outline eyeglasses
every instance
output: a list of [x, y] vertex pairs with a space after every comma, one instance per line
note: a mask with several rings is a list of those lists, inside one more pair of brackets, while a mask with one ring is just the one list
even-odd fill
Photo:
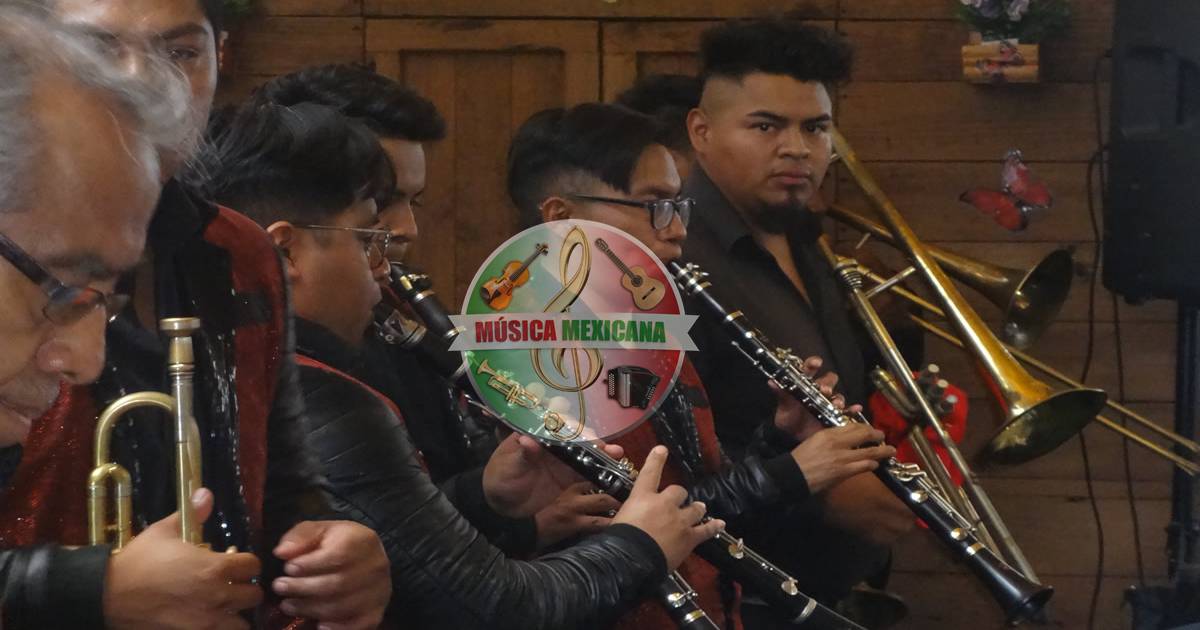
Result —
[[570, 197], [576, 199], [644, 208], [649, 212], [652, 226], [657, 230], [666, 229], [671, 223], [674, 216], [678, 215], [682, 224], [686, 227], [689, 222], [691, 213], [695, 206], [695, 201], [690, 198], [664, 199], [645, 201], [579, 194], [571, 194]]
[[300, 229], [353, 232], [361, 239], [366, 254], [369, 267], [373, 269], [384, 262], [392, 236], [390, 231], [379, 229], [316, 225], [293, 225]]
[[105, 309], [109, 322], [113, 321], [123, 310], [130, 300], [129, 296], [121, 294], [107, 294], [89, 287], [72, 287], [66, 285], [54, 277], [14, 242], [0, 232], [0, 255], [42, 290], [48, 298], [47, 304], [43, 307], [42, 312], [46, 319], [55, 325], [66, 326], [79, 321], [99, 308]]

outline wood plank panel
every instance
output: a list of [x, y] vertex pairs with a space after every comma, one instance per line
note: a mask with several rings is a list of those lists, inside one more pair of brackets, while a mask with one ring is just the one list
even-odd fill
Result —
[[[1034, 174], [1045, 182], [1054, 196], [1054, 204], [1050, 209], [1037, 215], [1024, 232], [1013, 232], [1001, 227], [971, 206], [958, 200], [962, 193], [977, 188], [1000, 189], [1001, 159], [1007, 148], [988, 162], [947, 162], [925, 163], [901, 162], [877, 162], [869, 165], [870, 172], [922, 239], [929, 241], [990, 242], [1049, 242], [1090, 241], [1093, 237], [1088, 211], [1086, 183], [1087, 166], [1079, 163], [1037, 163], [1035, 154], [1024, 153]], [[839, 181], [840, 202], [854, 208], [872, 210], [871, 205], [844, 168], [838, 168], [835, 173]], [[1096, 207], [1097, 221], [1102, 212]], [[1008, 148], [1021, 148], [1014, 144]]]
[[[1050, 576], [1094, 576], [1097, 542], [1091, 506], [1084, 493], [1058, 496], [1037, 496], [1022, 492], [1007, 494], [993, 484], [988, 489], [993, 502], [1037, 573], [1049, 581]], [[1136, 576], [1136, 558], [1131, 517], [1127, 500], [1123, 496], [1097, 499], [1106, 540], [1105, 571], [1107, 575]], [[915, 530], [894, 547], [895, 569], [924, 572], [966, 573], [966, 568], [951, 555], [940, 541], [924, 530]], [[1168, 499], [1139, 499], [1136, 503], [1140, 521], [1146, 525], [1141, 528], [1141, 547], [1144, 566], [1149, 574], [1165, 574], [1165, 557], [1163, 553], [1166, 535], [1162, 525], [1169, 521], [1170, 504]]]
[[458, 205], [455, 197], [457, 165], [455, 157], [459, 153], [460, 140], [457, 92], [456, 56], [450, 53], [423, 53], [404, 56], [403, 75], [396, 77], [432, 101], [446, 120], [446, 138], [427, 148], [427, 188], [423, 198], [425, 205], [415, 213], [421, 236], [410, 255], [435, 281], [436, 290], [442, 293], [451, 308], [457, 308], [455, 279], [456, 261], [456, 236], [453, 227], [458, 221]]
[[[904, 572], [894, 573], [889, 587], [900, 594], [909, 605], [910, 616], [893, 630], [929, 630], [934, 629], [957, 630], [964, 628], [975, 630], [1001, 630], [1006, 627], [999, 607], [981, 585], [965, 576]], [[1048, 627], [1069, 630], [1087, 628], [1088, 608], [1094, 581], [1089, 577], [1055, 577], [1051, 582], [1057, 591], [1048, 608], [1050, 619]], [[1123, 592], [1135, 581], [1127, 577], [1111, 577], [1103, 579], [1096, 617], [1096, 630], [1124, 630], [1130, 626], [1130, 612], [1123, 599]]]
[[565, 102], [574, 104], [594, 100], [598, 97], [599, 79], [598, 26], [595, 22], [562, 21], [497, 21], [472, 19], [468, 20], [367, 20], [366, 47], [368, 54], [430, 50], [467, 52], [472, 51], [555, 51], [563, 54]]
[[[925, 20], [883, 21], [878, 20], [844, 20], [839, 23], [839, 28], [856, 48], [854, 81], [962, 81], [962, 60], [960, 46], [968, 41], [968, 26], [957, 21]], [[1075, 21], [1067, 35], [1040, 44], [1040, 70], [1043, 82], [1091, 82], [1093, 78], [1093, 63], [1111, 46], [1112, 25], [1110, 20], [1087, 19]], [[1108, 74], [1104, 73], [1100, 76], [1106, 81]]]
[[235, 45], [234, 73], [241, 75], [275, 75], [288, 73], [308, 66], [332, 63], [363, 62], [363, 20], [359, 18], [322, 18], [268, 17], [248, 21], [241, 27], [240, 36]]
[[362, 16], [362, 0], [262, 0], [261, 10], [265, 15], [280, 16]]
[[[953, 0], [841, 0], [838, 17], [844, 20], [855, 19], [880, 19], [909, 20], [913, 19], [932, 20], [954, 20], [957, 1]], [[1090, 0], [1083, 11], [1077, 8], [1075, 19], [1111, 19], [1114, 5], [1113, 0]]]
[[483, 54], [461, 55], [456, 61], [456, 133], [460, 141], [460, 150], [455, 152], [455, 203], [460, 210], [454, 225], [456, 259], [455, 280], [455, 296], [464, 295], [479, 266], [494, 248], [516, 232], [515, 210], [507, 200], [503, 168], [496, 167], [503, 162], [511, 135], [512, 115], [512, 57], [507, 55]]
[[[714, 21], [669, 21], [665, 22], [605, 22], [602, 26], [603, 50], [603, 98], [607, 101], [613, 100], [622, 91], [633, 85], [638, 77], [656, 73], [694, 73], [698, 68], [695, 54], [698, 49], [701, 35], [705, 30], [718, 23]], [[834, 28], [834, 22], [817, 20], [811, 24], [829, 29]]]
[[395, 17], [440, 16], [511, 17], [663, 18], [686, 19], [705, 18], [730, 18], [751, 16], [784, 14], [804, 18], [831, 18], [835, 16], [837, 0], [552, 0], [365, 0], [366, 15]]
[[[1130, 323], [1121, 325], [1125, 346], [1125, 376], [1127, 399], [1142, 402], [1171, 402], [1174, 396], [1175, 327], [1173, 323]], [[1086, 350], [1087, 325], [1083, 323], [1059, 323], [1052, 326], [1029, 353], [1077, 379], [1080, 374]], [[927, 345], [926, 360], [940, 365], [947, 374], [953, 375], [952, 380], [965, 389], [971, 397], [983, 397], [989, 394], [983, 384], [975, 375], [974, 366], [967, 354], [944, 343], [931, 341]], [[1096, 339], [1092, 371], [1086, 383], [1116, 395], [1117, 387], [1113, 326], [1107, 323], [1096, 324]]]
[[1010, 85], [999, 88], [955, 82], [936, 82], [886, 83], [863, 82], [848, 84], [839, 90], [838, 124], [864, 161], [992, 161], [1014, 145], [1042, 161], [1086, 161], [1096, 149], [1091, 112], [1091, 85], [1075, 84]]

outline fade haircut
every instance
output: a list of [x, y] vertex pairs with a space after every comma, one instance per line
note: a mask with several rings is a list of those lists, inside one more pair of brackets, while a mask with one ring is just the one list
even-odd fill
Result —
[[852, 68], [853, 52], [849, 44], [840, 36], [828, 30], [787, 19], [767, 19], [741, 20], [729, 21], [704, 31], [701, 42], [701, 78], [706, 83], [710, 78], [719, 77], [739, 81], [749, 74], [758, 73], [789, 76], [801, 82], [819, 82], [829, 87], [848, 80]]
[[142, 167], [153, 171], [152, 179], [159, 180], [159, 153], [186, 153], [194, 141], [185, 122], [190, 116], [190, 98], [186, 79], [167, 59], [152, 55], [145, 55], [144, 72], [132, 77], [89, 35], [61, 24], [51, 17], [46, 7], [31, 3], [0, 3], [0, 67], [4, 76], [0, 86], [0, 213], [15, 211], [29, 206], [35, 193], [33, 170], [45, 150], [44, 140], [38, 132], [36, 119], [29, 110], [38, 78], [46, 73], [58, 72], [113, 102], [132, 117], [134, 126], [131, 130], [145, 147], [132, 147]]
[[598, 103], [585, 103], [569, 109], [555, 108], [534, 114], [516, 133], [509, 150], [507, 180], [509, 195], [518, 209], [524, 227], [540, 223], [540, 205], [547, 197], [582, 192], [599, 181], [628, 194], [634, 169], [644, 150], [655, 144], [661, 144], [658, 128], [653, 118], [619, 105]]
[[698, 77], [678, 74], [658, 74], [644, 77], [633, 86], [618, 96], [617, 103], [652, 117], [660, 129], [660, 136], [663, 144], [674, 151], [690, 154], [692, 150], [686, 123], [689, 112], [700, 104], [702, 83]]
[[304, 102], [318, 103], [337, 110], [347, 116], [361, 120], [373, 131], [385, 138], [399, 138], [416, 142], [429, 142], [444, 139], [446, 132], [445, 121], [432, 102], [410, 89], [363, 66], [346, 64], [335, 64], [308, 68], [272, 79], [259, 88], [253, 98], [260, 102], [270, 102], [282, 105], [292, 105]]
[[375, 135], [364, 126], [324, 106], [308, 103], [289, 107], [249, 103], [230, 115], [221, 130], [212, 135], [201, 155], [198, 168], [209, 178], [203, 184], [204, 191], [216, 202], [236, 209], [265, 228], [278, 220], [307, 225], [325, 223], [357, 202], [386, 195], [394, 183], [393, 169]]

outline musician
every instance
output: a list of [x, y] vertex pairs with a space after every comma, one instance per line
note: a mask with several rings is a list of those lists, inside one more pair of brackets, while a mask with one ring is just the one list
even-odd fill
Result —
[[689, 136], [686, 122], [688, 114], [700, 101], [702, 85], [697, 77], [678, 74], [655, 74], [640, 78], [633, 86], [619, 94], [616, 103], [652, 117], [660, 128], [661, 140], [671, 153], [681, 180], [687, 180], [694, 157], [694, 153]]
[[[509, 152], [508, 181], [509, 193], [526, 223], [574, 218], [606, 223], [634, 235], [665, 262], [679, 258], [685, 237], [688, 211], [679, 196], [680, 180], [673, 159], [653, 119], [618, 105], [584, 104], [567, 110], [552, 109], [535, 114], [518, 130]], [[678, 384], [651, 420], [615, 442], [636, 456], [657, 442], [668, 445], [673, 455], [667, 471], [674, 480], [691, 486], [693, 496], [706, 502], [712, 515], [729, 520], [744, 513], [765, 512], [786, 503], [804, 503], [809, 495], [851, 475], [875, 468], [877, 459], [895, 451], [889, 446], [855, 449], [865, 441], [883, 437], [865, 426], [823, 431], [801, 445], [768, 458], [749, 456], [734, 465], [723, 460], [704, 389], [690, 363], [685, 363]], [[713, 567], [694, 557], [685, 564], [684, 574], [700, 594], [700, 604], [721, 625], [727, 617], [736, 618], [730, 596], [721, 594]], [[626, 620], [626, 627], [655, 627], [667, 623], [653, 603], [646, 604]], [[791, 423], [800, 411], [794, 403], [780, 413]], [[674, 201], [650, 212], [643, 204], [653, 201]]]
[[[480, 426], [469, 409], [459, 401], [459, 391], [446, 383], [422, 352], [387, 344], [373, 329], [363, 338], [363, 360], [353, 375], [395, 402], [432, 478], [437, 484], [454, 486], [447, 493], [464, 516], [495, 545], [514, 557], [522, 557], [569, 537], [598, 531], [610, 524], [609, 513], [618, 507], [616, 501], [590, 492], [589, 484], [574, 485], [530, 518], [505, 518], [493, 512], [472, 488], [477, 487], [486, 463], [497, 445], [493, 433]], [[412, 90], [363, 67], [339, 64], [305, 69], [273, 79], [256, 90], [254, 100], [291, 106], [303, 102], [321, 103], [363, 123], [378, 136], [395, 172], [396, 187], [388, 198], [378, 200], [380, 226], [392, 234], [387, 256], [400, 263], [419, 235], [414, 211], [422, 207], [426, 186], [426, 146], [443, 138], [446, 124], [432, 103]]]
[[[91, 39], [46, 21], [42, 15], [10, 5], [0, 7], [0, 66], [5, 70], [0, 99], [0, 357], [0, 497], [12, 493], [10, 482], [35, 418], [53, 403], [61, 384], [83, 385], [97, 378], [104, 363], [104, 324], [121, 302], [115, 291], [117, 277], [137, 265], [160, 188], [160, 155], [177, 151], [187, 101], [183, 83], [166, 72], [167, 62], [151, 57], [139, 59], [148, 69], [140, 78], [128, 77]], [[204, 552], [169, 537], [175, 518], [169, 518], [111, 562], [108, 545], [71, 549], [50, 538], [20, 547], [5, 534], [0, 555], [0, 626], [11, 629], [38, 628], [118, 627], [137, 612], [138, 603], [127, 594], [140, 591], [152, 599], [180, 591], [200, 601], [222, 599], [232, 606], [252, 606], [261, 596], [257, 588], [244, 584], [227, 584], [226, 579], [244, 580], [257, 571], [258, 562], [248, 554], [225, 556]], [[221, 618], [199, 606], [179, 608], [196, 614], [192, 619], [217, 627]]]
[[[123, 393], [164, 387], [165, 348], [156, 330], [159, 317], [197, 315], [205, 328], [196, 338], [197, 365], [195, 409], [203, 442], [204, 485], [213, 490], [215, 504], [204, 533], [216, 551], [232, 546], [256, 552], [266, 565], [264, 584], [283, 600], [278, 607], [287, 615], [304, 616], [350, 628], [369, 628], [379, 621], [389, 596], [387, 559], [375, 533], [351, 521], [307, 520], [330, 515], [327, 499], [303, 446], [302, 410], [291, 347], [289, 310], [280, 260], [267, 236], [247, 218], [208, 202], [172, 177], [189, 154], [178, 154], [161, 176], [166, 183], [149, 231], [147, 256], [124, 287], [133, 295], [132, 305], [111, 325], [108, 334], [109, 357], [96, 387], [72, 387], [51, 413], [37, 421], [0, 513], [6, 540], [20, 545], [46, 539], [79, 544], [86, 542], [83, 509], [96, 411]], [[168, 55], [190, 86], [192, 120], [182, 127], [198, 135], [210, 110], [217, 74], [217, 45], [221, 38], [219, 0], [56, 0], [47, 3], [62, 21], [93, 35], [134, 75], [145, 70], [133, 52], [152, 49]], [[133, 421], [117, 431], [114, 454], [132, 472], [137, 527], [165, 517], [174, 506], [171, 456], [174, 446], [161, 420]], [[187, 624], [219, 612], [231, 628], [246, 624], [225, 611], [241, 607], [178, 590], [137, 595], [137, 623], [152, 625]], [[271, 580], [283, 570], [287, 579]], [[177, 579], [196, 578], [180, 572]]]
[[[696, 161], [682, 194], [695, 199], [699, 209], [683, 256], [711, 274], [711, 281], [726, 301], [742, 311], [778, 345], [824, 359], [823, 369], [838, 373], [840, 390], [851, 403], [864, 403], [868, 388], [863, 343], [857, 337], [838, 284], [813, 244], [820, 231], [819, 216], [808, 205], [820, 188], [832, 158], [830, 128], [834, 124], [829, 88], [850, 76], [851, 49], [831, 32], [786, 20], [731, 21], [706, 31], [702, 41], [702, 100], [687, 119]], [[890, 543], [913, 526], [911, 513], [872, 475], [857, 475], [819, 495], [820, 500], [784, 514], [745, 523], [747, 535], [801, 578], [801, 589], [828, 602], [845, 595], [851, 585], [884, 567]], [[693, 332], [699, 349], [693, 359], [711, 398], [719, 437], [735, 458], [751, 450], [748, 437], [761, 428], [755, 419], [772, 416], [778, 401], [762, 375], [731, 346], [715, 321], [702, 317]], [[777, 442], [793, 444], [804, 425], [784, 425], [785, 431], [768, 430]], [[755, 618], [755, 607], [748, 606], [747, 619]]]
[[[380, 188], [390, 186], [392, 173], [383, 149], [368, 129], [323, 106], [305, 102], [289, 108], [251, 101], [224, 126], [203, 164], [217, 200], [237, 205], [265, 227], [283, 253], [295, 296], [299, 351], [304, 357], [300, 377], [309, 413], [306, 423], [308, 442], [320, 458], [341, 512], [371, 525], [381, 533], [392, 563], [394, 621], [413, 627], [564, 628], [600, 627], [678, 564], [699, 542], [714, 535], [723, 522], [695, 525], [704, 511], [700, 503], [681, 507], [685, 491], [677, 487], [656, 492], [664, 450], [647, 459], [651, 473], [613, 519], [614, 525], [567, 551], [546, 556], [533, 563], [510, 561], [472, 528], [425, 473], [400, 418], [384, 398], [349, 375], [359, 361], [362, 339], [380, 295], [377, 281], [387, 270], [384, 253], [390, 233], [375, 227]], [[482, 479], [478, 491], [499, 507], [527, 503], [550, 482], [539, 472], [547, 463], [529, 462], [532, 474], [505, 473], [521, 466], [530, 438], [505, 440], [493, 459], [510, 462]]]

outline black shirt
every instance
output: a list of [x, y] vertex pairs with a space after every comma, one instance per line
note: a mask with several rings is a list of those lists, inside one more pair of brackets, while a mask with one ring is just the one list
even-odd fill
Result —
[[[815, 217], [800, 221], [787, 235], [795, 263], [811, 299], [811, 304], [799, 293], [773, 257], [754, 240], [746, 223], [698, 165], [683, 188], [683, 195], [696, 199], [697, 209], [684, 249], [684, 258], [707, 271], [714, 291], [726, 308], [739, 310], [770, 339], [772, 346], [788, 348], [799, 357], [819, 356], [824, 359], [823, 371], [833, 370], [839, 374], [839, 389], [851, 403], [864, 403], [867, 389], [862, 346], [857, 339], [840, 285], [814, 243], [821, 230]], [[701, 315], [692, 332], [699, 351], [693, 354], [693, 360], [712, 401], [719, 437], [725, 449], [736, 458], [742, 454], [755, 427], [775, 414], [776, 400], [764, 378], [732, 344], [716, 320], [689, 304], [690, 310]]]
[[[811, 306], [800, 294], [770, 254], [754, 241], [744, 220], [699, 166], [695, 167], [681, 193], [696, 200], [697, 208], [684, 249], [684, 260], [695, 263], [710, 274], [712, 289], [727, 309], [740, 310], [778, 346], [790, 348], [798, 357], [822, 356], [825, 369], [839, 373], [839, 389], [851, 403], [864, 401], [867, 390], [864, 353], [837, 279], [814, 245], [820, 231], [818, 219], [808, 216], [787, 233], [794, 261], [812, 301]], [[761, 517], [741, 518], [729, 525], [797, 579], [801, 590], [830, 606], [845, 595], [854, 584], [880, 571], [887, 564], [887, 550], [874, 547], [850, 533], [824, 525], [822, 502], [811, 501], [781, 509]], [[737, 461], [754, 448], [754, 430], [784, 435], [772, 426], [777, 400], [762, 374], [730, 342], [729, 336], [720, 329], [719, 319], [689, 303], [688, 311], [701, 315], [691, 333], [699, 350], [691, 355], [711, 401], [718, 436], [727, 453]], [[748, 592], [747, 604], [754, 604], [754, 593]]]

